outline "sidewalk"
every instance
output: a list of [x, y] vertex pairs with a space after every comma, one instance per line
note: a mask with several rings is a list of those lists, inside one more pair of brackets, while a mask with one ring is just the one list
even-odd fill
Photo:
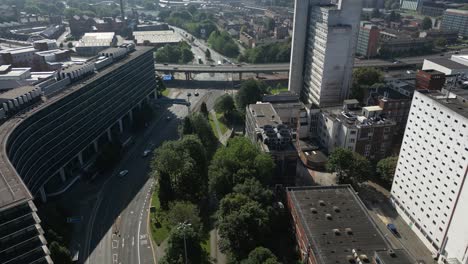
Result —
[[219, 236], [217, 232], [217, 229], [214, 229], [210, 231], [210, 247], [211, 251], [210, 254], [210, 258], [215, 261], [212, 263], [222, 264], [226, 264], [227, 262], [227, 258], [225, 254], [220, 251], [218, 246]]
[[211, 110], [210, 113], [214, 123], [215, 123], [216, 131], [213, 131], [216, 133], [219, 140], [223, 145], [226, 145], [229, 138], [230, 138], [233, 131], [233, 130], [234, 129], [230, 128], [223, 134], [221, 130], [219, 125], [219, 121], [214, 110]]

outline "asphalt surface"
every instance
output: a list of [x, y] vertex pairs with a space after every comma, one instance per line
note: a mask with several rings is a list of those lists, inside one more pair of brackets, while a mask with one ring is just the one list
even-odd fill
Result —
[[[150, 170], [149, 164], [152, 157], [143, 157], [142, 153], [152, 145], [156, 148], [165, 141], [178, 138], [177, 128], [181, 121], [188, 113], [187, 107], [182, 105], [173, 105], [160, 115], [156, 121], [149, 126], [142, 137], [135, 139], [135, 143], [130, 149], [112, 175], [104, 185], [98, 194], [97, 202], [94, 204], [88, 224], [87, 232], [83, 250], [86, 264], [123, 263], [135, 263], [139, 264], [154, 263], [154, 257], [150, 242], [150, 230], [148, 230], [148, 220], [151, 192], [153, 181], [149, 174]], [[198, 108], [202, 100], [208, 100], [212, 105], [213, 97], [220, 95], [225, 91], [198, 90], [199, 96], [191, 96], [190, 101], [192, 105], [192, 110]], [[186, 90], [173, 89], [170, 97], [187, 99], [187, 91], [191, 91], [193, 95], [193, 90]], [[121, 170], [129, 170], [128, 174], [122, 178], [118, 175]], [[170, 120], [165, 119], [170, 116]]]

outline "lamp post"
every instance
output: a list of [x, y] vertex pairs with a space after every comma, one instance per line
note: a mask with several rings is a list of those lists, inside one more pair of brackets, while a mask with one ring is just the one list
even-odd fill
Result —
[[186, 228], [191, 226], [191, 224], [186, 221], [183, 223], [179, 223], [179, 227], [178, 225], [177, 229], [182, 230], [183, 234], [184, 242], [184, 246], [185, 260], [185, 264], [188, 264], [187, 255], [187, 250], [186, 241], [185, 230]]

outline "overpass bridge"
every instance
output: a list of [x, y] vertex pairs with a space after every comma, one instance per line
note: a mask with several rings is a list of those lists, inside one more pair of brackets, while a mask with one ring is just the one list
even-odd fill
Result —
[[[155, 64], [156, 71], [168, 73], [184, 72], [186, 76], [186, 80], [190, 80], [192, 73], [233, 73], [239, 74], [239, 79], [242, 79], [242, 73], [266, 73], [289, 72], [290, 63], [277, 63], [275, 64], [224, 64], [220, 65], [198, 64]], [[415, 58], [413, 59], [409, 58], [396, 62], [392, 62], [381, 60], [356, 60], [354, 66], [355, 68], [364, 67], [387, 68], [402, 68], [420, 65], [423, 63], [423, 58]]]

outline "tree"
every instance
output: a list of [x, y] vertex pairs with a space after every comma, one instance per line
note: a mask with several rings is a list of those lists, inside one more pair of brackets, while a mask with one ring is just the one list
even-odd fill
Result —
[[265, 236], [269, 231], [270, 221], [268, 213], [259, 203], [242, 194], [236, 193], [232, 193], [221, 199], [220, 208], [218, 212], [218, 229], [221, 238], [219, 244], [221, 251], [230, 253], [234, 255], [239, 259], [243, 259], [250, 251], [260, 244]]
[[166, 87], [161, 77], [162, 76], [157, 75], [156, 78], [156, 87], [158, 95], [161, 95], [164, 90], [166, 90]]
[[194, 231], [198, 232], [201, 228], [201, 221], [199, 215], [199, 211], [196, 205], [188, 202], [178, 201], [171, 204], [170, 209], [168, 213], [168, 218], [172, 226], [176, 226], [181, 223], [190, 223]]
[[71, 255], [69, 251], [66, 247], [62, 246], [58, 243], [58, 242], [54, 241], [49, 245], [49, 249], [51, 253], [51, 257], [54, 262], [56, 263], [71, 264], [72, 262]]
[[211, 59], [211, 52], [209, 48], [207, 48], [205, 52], [205, 55], [206, 59]]
[[355, 153], [350, 150], [342, 148], [337, 148], [330, 153], [327, 165], [327, 170], [337, 173], [337, 182], [340, 184], [348, 183], [355, 184], [363, 181], [369, 177], [370, 171], [370, 162], [366, 158], [359, 154]]
[[364, 67], [362, 68], [358, 68], [353, 71], [353, 78], [351, 90], [351, 97], [360, 101], [361, 103], [364, 99], [369, 89], [372, 85], [379, 84], [383, 83], [384, 79], [383, 72], [375, 68], [369, 67]]
[[201, 141], [207, 152], [207, 157], [211, 157], [217, 149], [218, 141], [208, 121], [204, 116], [199, 113], [192, 113], [189, 117], [193, 130], [192, 134], [196, 134]]
[[256, 179], [263, 184], [268, 184], [270, 181], [274, 167], [274, 163], [271, 157], [267, 154], [261, 153], [246, 137], [235, 137], [228, 141], [227, 146], [218, 148], [212, 160], [208, 171], [210, 192], [216, 195], [219, 199], [231, 192], [235, 185], [243, 183], [248, 179]]
[[174, 198], [174, 192], [172, 188], [171, 180], [170, 176], [167, 172], [163, 171], [159, 171], [158, 188], [158, 196], [160, 203], [161, 209], [165, 210], [169, 209], [169, 204]]
[[228, 115], [233, 111], [235, 110], [235, 105], [233, 97], [229, 94], [224, 94], [216, 99], [214, 106], [214, 110], [218, 113], [223, 113], [227, 115]]
[[249, 253], [248, 258], [242, 261], [241, 263], [244, 264], [280, 264], [280, 262], [278, 262], [277, 258], [269, 249], [262, 247], [257, 247]]
[[191, 226], [187, 226], [184, 228], [179, 228], [180, 226], [172, 229], [171, 233], [168, 239], [168, 244], [164, 256], [161, 261], [162, 264], [185, 264], [185, 247], [187, 250], [187, 257], [188, 263], [194, 264], [198, 264], [205, 263], [207, 257], [203, 250], [201, 246], [201, 239], [198, 233]]
[[242, 183], [238, 184], [233, 188], [233, 192], [236, 193], [242, 194], [248, 197], [253, 200], [258, 202], [264, 206], [271, 206], [273, 203], [273, 195], [272, 191], [266, 188], [256, 179], [251, 178], [246, 180]]
[[200, 113], [206, 118], [208, 118], [209, 112], [207, 106], [205, 102], [202, 102], [201, 106], [200, 107]]
[[393, 179], [398, 161], [398, 157], [390, 157], [383, 159], [378, 162], [376, 167], [376, 171], [378, 175], [383, 182], [389, 186], [393, 183]]
[[380, 18], [382, 14], [381, 14], [379, 9], [377, 8], [373, 8], [371, 15], [371, 18]]
[[427, 30], [432, 28], [432, 22], [431, 18], [430, 18], [426, 16], [425, 18], [424, 16], [424, 18], [421, 25], [423, 30]]
[[194, 129], [191, 120], [189, 116], [186, 116], [182, 124], [181, 134], [184, 135], [189, 135], [194, 133]]
[[262, 99], [262, 97], [267, 91], [267, 87], [265, 83], [257, 80], [250, 79], [243, 82], [235, 98], [237, 107], [240, 111], [244, 113], [247, 105], [252, 104]]
[[72, 42], [68, 42], [67, 46], [69, 49], [73, 48], [73, 43]]
[[59, 45], [60, 48], [63, 48], [64, 46], [63, 42], [62, 41]]
[[435, 38], [434, 44], [439, 47], [445, 47], [447, 44], [447, 40], [445, 38], [441, 37], [440, 37], [436, 39]]
[[237, 57], [239, 54], [239, 48], [230, 35], [225, 31], [221, 32], [217, 31], [213, 31], [210, 35], [208, 39], [208, 42], [213, 49], [226, 56], [231, 57]]
[[268, 31], [273, 31], [275, 27], [275, 23], [274, 19], [273, 19], [269, 17], [265, 17], [263, 22], [265, 26]]

